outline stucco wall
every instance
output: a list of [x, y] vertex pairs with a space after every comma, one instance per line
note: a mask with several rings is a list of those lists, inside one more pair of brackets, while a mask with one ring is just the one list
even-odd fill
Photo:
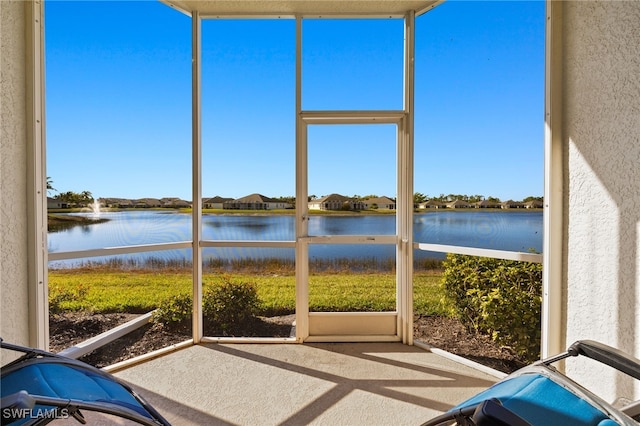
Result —
[[[595, 339], [640, 356], [640, 249], [640, 30], [640, 2], [564, 2], [563, 16], [563, 136], [565, 148], [565, 220], [567, 225], [566, 256], [566, 343], [581, 339]], [[611, 399], [633, 393], [632, 381], [618, 375], [602, 372], [589, 363], [578, 365], [568, 362], [567, 373], [578, 376], [589, 388], [601, 391]]]
[[0, 279], [1, 287], [0, 336], [7, 341], [24, 344], [29, 344], [28, 316], [27, 261], [26, 166], [27, 151], [26, 136], [25, 61], [24, 54], [25, 32], [24, 17], [25, 7], [23, 1], [0, 1], [0, 172]]

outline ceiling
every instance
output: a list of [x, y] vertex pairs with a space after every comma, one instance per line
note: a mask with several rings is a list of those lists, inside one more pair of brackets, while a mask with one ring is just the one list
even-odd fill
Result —
[[159, 0], [166, 4], [188, 14], [198, 11], [202, 17], [225, 17], [256, 16], [289, 17], [297, 15], [309, 17], [332, 17], [341, 16], [364, 17], [372, 16], [387, 17], [397, 17], [404, 16], [407, 12], [412, 11], [419, 15], [428, 11], [442, 2], [443, 0], [354, 0], [348, 1], [334, 0], [184, 0]]

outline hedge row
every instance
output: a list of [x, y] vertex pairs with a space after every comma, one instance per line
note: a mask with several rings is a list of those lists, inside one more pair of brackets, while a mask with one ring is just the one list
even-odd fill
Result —
[[520, 356], [529, 361], [539, 360], [541, 333], [542, 274], [542, 264], [453, 254], [449, 254], [444, 264], [443, 283], [446, 295], [453, 303], [460, 319], [467, 327], [489, 335], [498, 343], [510, 347]]

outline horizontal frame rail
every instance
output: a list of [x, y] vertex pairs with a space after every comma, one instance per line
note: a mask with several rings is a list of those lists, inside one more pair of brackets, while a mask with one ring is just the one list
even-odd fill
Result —
[[398, 124], [406, 116], [405, 112], [400, 110], [382, 111], [365, 111], [301, 111], [300, 118], [307, 124], [368, 124], [372, 123], [379, 124]]
[[414, 243], [414, 248], [426, 251], [445, 253], [451, 253], [492, 258], [537, 263], [542, 263], [543, 259], [542, 254], [532, 253], [504, 251], [499, 250], [468, 247], [423, 243]]
[[[66, 252], [48, 252], [48, 261], [67, 260], [71, 259], [159, 251], [177, 249], [192, 248], [192, 243], [188, 241], [183, 242], [114, 247]], [[414, 243], [414, 248], [419, 250], [446, 253], [451, 253], [537, 263], [542, 263], [543, 255], [534, 253], [517, 252], [458, 246], [424, 243]], [[397, 244], [397, 236], [393, 235], [362, 236], [356, 235], [341, 235], [337, 236], [312, 236], [301, 238], [301, 240], [310, 244]], [[252, 240], [242, 241], [222, 240], [224, 241], [200, 241], [200, 247], [261, 247], [284, 248], [295, 248], [295, 241], [256, 241]]]
[[333, 235], [329, 236], [311, 236], [300, 238], [301, 241], [311, 244], [397, 244], [399, 238], [395, 235]]
[[200, 247], [255, 247], [278, 248], [295, 248], [295, 241], [286, 241], [276, 240], [272, 241], [266, 240], [208, 240], [200, 242]]
[[[78, 251], [60, 252], [50, 252], [48, 255], [49, 261], [67, 260], [71, 259], [93, 257], [117, 255], [178, 249], [192, 248], [192, 243], [188, 240], [183, 242], [125, 246], [103, 248]], [[233, 240], [222, 240], [220, 241], [200, 241], [200, 247], [260, 247], [283, 248], [295, 248], [295, 241], [261, 241], [249, 240], [245, 241]]]
[[93, 249], [77, 251], [61, 252], [48, 252], [48, 261], [66, 260], [80, 258], [107, 256], [136, 253], [159, 251], [177, 249], [192, 248], [192, 241], [181, 241], [183, 242], [167, 243], [163, 243], [140, 245], [124, 246]]
[[[280, 13], [269, 12], [261, 13], [255, 13], [245, 14], [240, 12], [214, 13], [205, 12], [200, 14], [200, 18], [204, 20], [225, 19], [240, 19], [244, 20], [257, 19], [286, 19], [291, 20], [296, 18], [296, 14], [288, 12]], [[300, 14], [301, 19], [400, 19], [404, 18], [404, 14], [399, 12], [386, 14], [378, 12], [370, 13], [345, 14], [345, 13], [305, 13]], [[191, 12], [180, 9], [174, 5], [169, 5], [173, 8], [180, 11], [190, 17]]]
[[[182, 242], [113, 247], [78, 251], [60, 252], [48, 252], [48, 261], [66, 260], [80, 258], [106, 256], [177, 249], [192, 248], [192, 243], [188, 241]], [[538, 263], [542, 263], [542, 254], [517, 252], [458, 246], [424, 243], [414, 243], [414, 248], [419, 250], [446, 253], [452, 253]], [[312, 236], [301, 238], [301, 240], [310, 244], [397, 244], [397, 235], [337, 235], [335, 236]], [[200, 241], [200, 247], [261, 247], [284, 248], [295, 248], [296, 241], [261, 241], [249, 240], [245, 241], [231, 240], [222, 240], [220, 241]]]

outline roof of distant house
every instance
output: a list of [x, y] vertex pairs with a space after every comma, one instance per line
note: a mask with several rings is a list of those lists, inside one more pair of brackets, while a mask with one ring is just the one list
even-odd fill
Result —
[[257, 193], [255, 193], [233, 200], [233, 202], [250, 203], [277, 203], [282, 201], [274, 199], [273, 199]]

